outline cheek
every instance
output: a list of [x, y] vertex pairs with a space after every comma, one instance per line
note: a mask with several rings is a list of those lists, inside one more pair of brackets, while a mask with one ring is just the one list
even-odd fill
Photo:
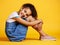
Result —
[[25, 12], [23, 11], [20, 13], [25, 14]]

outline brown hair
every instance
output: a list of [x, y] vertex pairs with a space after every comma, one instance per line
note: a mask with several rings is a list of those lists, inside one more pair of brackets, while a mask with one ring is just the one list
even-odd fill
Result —
[[[21, 7], [24, 8], [30, 8], [30, 9], [32, 13], [33, 14], [31, 14], [33, 18], [37, 19], [37, 12], [35, 8], [32, 4], [28, 3], [25, 4]], [[18, 15], [20, 11], [19, 9], [18, 13]]]

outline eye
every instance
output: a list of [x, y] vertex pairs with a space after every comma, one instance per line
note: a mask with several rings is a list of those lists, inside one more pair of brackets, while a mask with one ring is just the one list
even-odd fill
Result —
[[24, 10], [25, 13], [28, 11]]
[[26, 16], [31, 16], [27, 14], [26, 14]]
[[29, 15], [27, 14], [26, 14], [27, 16]]

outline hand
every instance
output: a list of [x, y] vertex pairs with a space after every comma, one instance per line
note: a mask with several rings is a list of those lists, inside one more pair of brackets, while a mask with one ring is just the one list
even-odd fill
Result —
[[43, 23], [42, 19], [39, 20], [40, 22], [41, 23], [43, 24]]

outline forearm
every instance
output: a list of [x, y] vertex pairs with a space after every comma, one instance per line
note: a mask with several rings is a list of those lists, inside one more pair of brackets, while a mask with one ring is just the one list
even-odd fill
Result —
[[[41, 21], [35, 25], [33, 25], [33, 27], [37, 27], [36, 26], [41, 23], [43, 24], [43, 21], [41, 19], [38, 21]], [[36, 19], [32, 17], [29, 18], [31, 22], [34, 21], [39, 20], [37, 19]]]
[[30, 26], [31, 26], [35, 25], [41, 21], [38, 20], [30, 22], [26, 21], [21, 18], [12, 18], [14, 19], [18, 22], [25, 25]]

